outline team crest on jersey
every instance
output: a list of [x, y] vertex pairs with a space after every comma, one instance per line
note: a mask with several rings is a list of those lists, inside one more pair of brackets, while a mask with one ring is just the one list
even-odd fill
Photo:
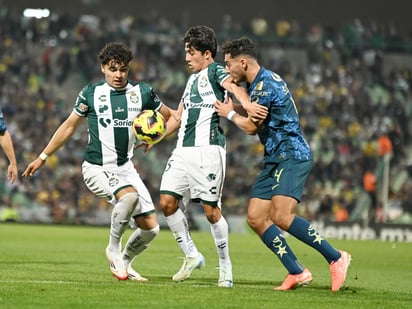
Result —
[[132, 93], [131, 91], [130, 97], [130, 101], [133, 103], [137, 103], [139, 102], [139, 98], [136, 92], [134, 90]]
[[259, 81], [256, 86], [255, 88], [257, 91], [261, 91], [263, 88], [263, 81]]
[[203, 76], [203, 74], [200, 78], [199, 82], [199, 86], [202, 87], [206, 87], [208, 83], [206, 76]]

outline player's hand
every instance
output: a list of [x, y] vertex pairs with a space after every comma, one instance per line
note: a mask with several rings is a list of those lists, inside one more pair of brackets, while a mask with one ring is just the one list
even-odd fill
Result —
[[29, 164], [26, 169], [23, 173], [22, 176], [26, 178], [34, 175], [35, 172], [39, 169], [45, 164], [45, 160], [39, 159], [41, 158], [37, 158]]
[[18, 175], [18, 170], [16, 165], [12, 164], [11, 163], [8, 167], [7, 177], [9, 180], [12, 185], [17, 179]]
[[233, 110], [234, 110], [233, 102], [231, 98], [230, 97], [224, 102], [222, 102], [218, 100], [216, 100], [214, 105], [215, 109], [215, 110], [219, 116], [227, 118], [228, 113]]
[[266, 118], [268, 114], [268, 110], [266, 106], [261, 105], [256, 102], [251, 102], [253, 103], [248, 104], [245, 106], [244, 107], [248, 115], [251, 119], [254, 122], [258, 122], [265, 119]]

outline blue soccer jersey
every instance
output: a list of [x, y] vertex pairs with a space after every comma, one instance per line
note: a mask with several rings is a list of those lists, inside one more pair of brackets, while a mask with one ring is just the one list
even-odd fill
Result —
[[7, 129], [7, 127], [3, 117], [3, 114], [1, 108], [0, 109], [0, 135], [3, 135]]
[[260, 128], [258, 134], [261, 142], [264, 146], [264, 163], [277, 163], [288, 159], [305, 160], [312, 160], [312, 154], [310, 148], [301, 131], [298, 113], [292, 96], [285, 82], [280, 76], [273, 72], [262, 67], [252, 84], [248, 88], [248, 92], [251, 100], [267, 107], [269, 111], [269, 114]]

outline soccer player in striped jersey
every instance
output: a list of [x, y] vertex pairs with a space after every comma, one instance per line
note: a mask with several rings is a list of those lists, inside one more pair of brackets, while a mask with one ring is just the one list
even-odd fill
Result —
[[228, 225], [221, 212], [221, 203], [222, 189], [225, 176], [226, 157], [225, 138], [219, 124], [219, 117], [214, 110], [214, 103], [216, 99], [223, 100], [227, 91], [233, 94], [252, 115], [266, 115], [266, 109], [257, 105], [252, 106], [246, 91], [232, 82], [231, 78], [225, 71], [224, 66], [214, 61], [217, 51], [217, 41], [213, 29], [203, 25], [192, 27], [184, 34], [185, 59], [193, 74], [189, 77], [178, 108], [176, 123], [176, 128], [179, 127], [177, 144], [168, 161], [163, 174], [160, 189], [160, 206], [166, 218], [167, 223], [177, 242], [185, 255], [182, 267], [171, 279], [177, 282], [182, 281], [190, 277], [192, 271], [205, 265], [204, 257], [197, 249], [190, 235], [188, 221], [179, 205], [179, 201], [183, 199], [184, 203], [187, 198], [202, 204], [206, 217], [209, 222], [219, 258], [219, 272], [218, 287], [232, 287], [232, 266], [229, 254], [228, 239]]
[[[132, 159], [135, 143], [135, 137], [132, 130], [133, 119], [143, 110], [148, 109], [159, 111], [166, 119], [170, 118], [171, 110], [163, 104], [151, 86], [143, 82], [136, 82], [128, 79], [129, 64], [132, 59], [132, 51], [122, 43], [113, 42], [107, 44], [98, 54], [101, 72], [104, 76], [104, 80], [89, 84], [82, 89], [77, 98], [72, 112], [56, 131], [39, 157], [29, 164], [23, 174], [24, 178], [32, 175], [44, 165], [47, 157], [53, 154], [71, 138], [83, 120], [87, 118], [88, 128], [88, 142], [82, 167], [83, 178], [87, 187], [97, 196], [105, 198], [113, 204], [109, 241], [106, 252], [112, 274], [120, 280], [128, 279], [142, 282], [147, 280], [131, 267], [133, 259], [141, 252], [146, 249], [159, 232], [159, 226], [151, 196], [135, 168]], [[132, 217], [137, 229], [133, 232], [122, 250], [122, 237]]]
[[18, 177], [18, 171], [15, 153], [13, 142], [11, 135], [8, 130], [6, 124], [4, 120], [3, 115], [1, 108], [0, 109], [0, 146], [4, 152], [9, 162], [9, 165], [7, 171], [7, 177], [12, 185], [16, 181]]
[[236, 83], [246, 83], [248, 92], [252, 101], [267, 107], [270, 113], [266, 117], [256, 121], [235, 112], [233, 102], [230, 98], [223, 104], [220, 100], [216, 102], [216, 110], [220, 116], [226, 117], [232, 121], [241, 129], [250, 135], [258, 134], [260, 140], [264, 147], [263, 167], [253, 187], [248, 207], [247, 221], [249, 225], [267, 246], [279, 259], [288, 271], [285, 281], [274, 290], [289, 290], [299, 286], [309, 284], [312, 280], [312, 273], [300, 263], [280, 231], [286, 231], [301, 241], [312, 247], [324, 256], [330, 267], [332, 285], [331, 290], [338, 291], [344, 283], [351, 258], [350, 254], [344, 251], [337, 250], [323, 237], [315, 229], [307, 220], [295, 214], [295, 209], [301, 198], [305, 181], [312, 167], [312, 154], [309, 146], [301, 132], [298, 113], [291, 94], [284, 80], [276, 73], [266, 69], [260, 65], [257, 59], [257, 48], [248, 37], [238, 39], [224, 42], [222, 46], [226, 68]]

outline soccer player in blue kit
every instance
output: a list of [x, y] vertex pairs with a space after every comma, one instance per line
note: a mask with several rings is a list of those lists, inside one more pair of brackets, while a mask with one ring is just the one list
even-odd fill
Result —
[[351, 255], [347, 252], [335, 249], [326, 239], [321, 236], [307, 220], [295, 214], [295, 209], [301, 198], [305, 182], [310, 172], [313, 162], [311, 150], [301, 131], [298, 113], [292, 96], [284, 80], [277, 74], [261, 66], [257, 59], [257, 48], [250, 38], [245, 37], [238, 39], [225, 41], [222, 46], [226, 68], [236, 83], [245, 83], [252, 101], [267, 107], [269, 112], [266, 118], [258, 120], [243, 116], [237, 112], [240, 106], [229, 99], [225, 102], [217, 101], [214, 108], [220, 116], [226, 117], [245, 132], [252, 135], [257, 134], [264, 147], [263, 167], [254, 184], [248, 206], [247, 221], [249, 225], [273, 253], [277, 256], [288, 272], [283, 284], [273, 289], [278, 290], [288, 290], [309, 284], [312, 280], [312, 273], [300, 263], [282, 234], [281, 230], [287, 231], [291, 235], [310, 246], [323, 255], [330, 267], [331, 279], [331, 290], [335, 292], [339, 290], [344, 282], [351, 259]]
[[3, 113], [0, 107], [0, 146], [4, 152], [9, 162], [7, 170], [7, 177], [12, 185], [16, 181], [18, 177], [18, 172], [15, 153], [13, 142], [11, 135], [7, 128], [6, 124], [3, 117]]

